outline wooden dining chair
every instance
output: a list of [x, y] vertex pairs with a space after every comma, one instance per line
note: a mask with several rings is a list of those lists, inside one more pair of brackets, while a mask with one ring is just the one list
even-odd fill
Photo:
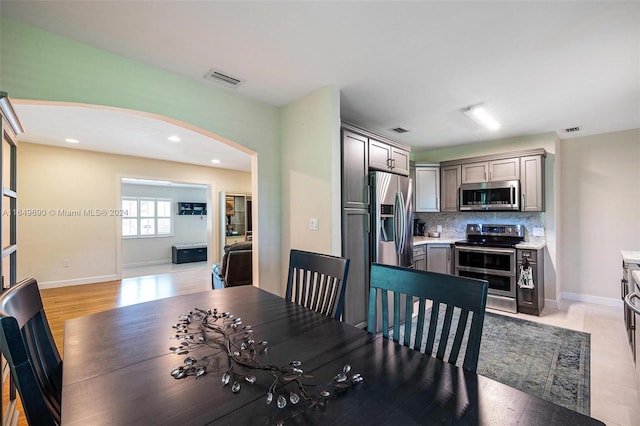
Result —
[[27, 420], [30, 425], [60, 425], [61, 415], [62, 362], [47, 320], [36, 280], [31, 278], [22, 281], [0, 295], [0, 350], [7, 361], [14, 382], [18, 391]]
[[[375, 332], [377, 312], [382, 311], [382, 333], [385, 338], [389, 338], [391, 329], [393, 340], [416, 350], [433, 355], [442, 361], [448, 352], [447, 362], [456, 365], [465, 334], [465, 329], [469, 327], [465, 353], [462, 368], [476, 373], [484, 320], [488, 286], [488, 281], [379, 264], [374, 263], [371, 268], [368, 325], [369, 331]], [[430, 308], [428, 323], [428, 334], [423, 348], [424, 325]], [[391, 328], [389, 322], [389, 314], [391, 310], [393, 315]], [[414, 313], [418, 314], [414, 324]], [[429, 308], [427, 301], [433, 302]], [[444, 315], [439, 311], [444, 308]], [[417, 303], [417, 313], [414, 310]]]
[[286, 299], [322, 314], [339, 320], [343, 310], [345, 290], [346, 286], [350, 261], [346, 258], [298, 250], [292, 249], [290, 253], [289, 269], [286, 292]]

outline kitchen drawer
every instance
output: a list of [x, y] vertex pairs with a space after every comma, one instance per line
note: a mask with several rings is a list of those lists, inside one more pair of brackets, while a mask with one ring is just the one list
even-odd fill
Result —
[[531, 262], [537, 263], [537, 250], [529, 249], [518, 249], [517, 252], [517, 261], [520, 262], [525, 258], [526, 258]]

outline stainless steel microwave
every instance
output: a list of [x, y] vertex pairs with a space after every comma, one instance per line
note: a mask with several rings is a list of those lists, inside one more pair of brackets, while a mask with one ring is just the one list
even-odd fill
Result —
[[517, 179], [511, 181], [499, 181], [478, 183], [464, 184], [460, 185], [459, 204], [461, 211], [520, 211], [520, 183]]

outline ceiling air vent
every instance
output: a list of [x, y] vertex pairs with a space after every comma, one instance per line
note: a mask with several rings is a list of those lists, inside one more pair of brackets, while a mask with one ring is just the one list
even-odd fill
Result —
[[399, 134], [406, 133], [410, 131], [410, 130], [405, 128], [399, 127], [394, 128], [388, 129]]
[[574, 126], [576, 127], [572, 127], [563, 129], [564, 133], [573, 133], [578, 132], [582, 129], [578, 126]]
[[204, 78], [208, 80], [224, 84], [230, 87], [237, 88], [244, 80], [231, 76], [219, 70], [211, 69], [205, 74]]

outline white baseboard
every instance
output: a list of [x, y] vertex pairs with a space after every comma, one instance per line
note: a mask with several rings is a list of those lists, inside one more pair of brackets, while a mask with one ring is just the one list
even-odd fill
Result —
[[559, 304], [558, 301], [549, 299], [545, 299], [545, 307], [549, 307], [551, 308], [558, 309]]
[[164, 259], [166, 260], [159, 260], [149, 261], [139, 262], [127, 263], [122, 265], [123, 268], [132, 268], [150, 266], [160, 265], [167, 264], [171, 264], [173, 260], [169, 259]]
[[568, 292], [561, 292], [561, 299], [597, 304], [601, 305], [618, 307], [622, 307], [623, 303], [621, 299], [615, 298], [611, 298], [595, 296], [581, 294]]
[[89, 284], [103, 282], [118, 280], [121, 278], [116, 275], [107, 275], [103, 276], [99, 276], [80, 278], [76, 279], [55, 281], [45, 282], [38, 282], [38, 287], [41, 289], [53, 288], [69, 286]]

